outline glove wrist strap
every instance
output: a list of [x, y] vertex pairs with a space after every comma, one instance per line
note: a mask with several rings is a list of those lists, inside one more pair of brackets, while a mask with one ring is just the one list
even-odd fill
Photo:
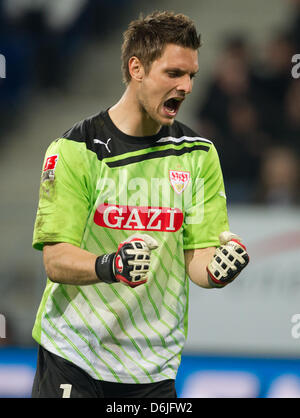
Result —
[[228, 282], [223, 284], [220, 282], [215, 278], [213, 276], [209, 271], [208, 267], [207, 270], [207, 276], [208, 282], [211, 288], [221, 288], [225, 286]]
[[104, 282], [109, 284], [118, 282], [113, 272], [113, 263], [114, 261], [115, 253], [111, 253], [113, 254], [105, 254], [97, 257], [95, 264], [95, 269], [97, 276], [101, 282]]

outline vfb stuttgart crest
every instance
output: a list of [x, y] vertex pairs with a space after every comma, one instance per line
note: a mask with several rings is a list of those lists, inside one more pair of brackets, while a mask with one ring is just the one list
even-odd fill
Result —
[[169, 176], [170, 182], [174, 190], [177, 194], [180, 194], [184, 191], [188, 184], [190, 179], [190, 173], [191, 172], [187, 171], [169, 170]]

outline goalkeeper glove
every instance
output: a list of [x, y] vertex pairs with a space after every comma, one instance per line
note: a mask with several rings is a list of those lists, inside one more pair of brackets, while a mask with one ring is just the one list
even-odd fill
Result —
[[121, 282], [131, 287], [139, 286], [147, 281], [147, 274], [149, 270], [151, 250], [157, 248], [158, 244], [156, 240], [148, 235], [144, 234], [136, 234], [121, 243], [115, 253], [102, 255], [96, 258], [95, 269], [97, 275], [101, 281], [109, 284], [119, 282]]
[[207, 267], [208, 276], [208, 280], [211, 287], [216, 287], [218, 288], [223, 287], [234, 280], [248, 263], [249, 261], [249, 256], [246, 248], [240, 241], [240, 237], [228, 231], [220, 233], [219, 239], [221, 245], [217, 249], [211, 261]]

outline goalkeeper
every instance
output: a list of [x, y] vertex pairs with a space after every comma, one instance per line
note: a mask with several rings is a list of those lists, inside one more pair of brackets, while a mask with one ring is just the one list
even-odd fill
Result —
[[223, 178], [216, 149], [210, 140], [202, 138], [187, 126], [175, 120], [180, 107], [192, 89], [193, 79], [198, 70], [198, 51], [201, 43], [193, 22], [186, 16], [169, 12], [157, 12], [131, 22], [125, 33], [122, 48], [122, 69], [126, 89], [120, 100], [113, 106], [77, 123], [49, 146], [43, 163], [38, 207], [33, 238], [33, 248], [43, 251], [44, 264], [48, 279], [33, 329], [33, 337], [39, 345], [37, 367], [31, 397], [77, 397], [176, 398], [175, 380], [187, 334], [189, 279], [203, 288], [222, 288], [235, 279], [249, 261], [247, 252], [239, 237], [229, 231]]

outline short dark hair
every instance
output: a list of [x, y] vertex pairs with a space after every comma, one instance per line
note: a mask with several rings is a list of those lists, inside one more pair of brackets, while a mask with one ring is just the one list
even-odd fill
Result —
[[123, 80], [127, 85], [131, 79], [128, 67], [129, 59], [133, 56], [137, 56], [145, 68], [146, 73], [150, 70], [151, 64], [163, 54], [164, 49], [167, 44], [175, 44], [183, 47], [187, 47], [196, 50], [200, 48], [201, 44], [201, 35], [197, 33], [194, 22], [188, 17], [183, 14], [178, 14], [168, 11], [156, 11], [145, 17], [142, 15], [137, 19], [131, 22], [123, 35], [122, 54], [122, 68]]

